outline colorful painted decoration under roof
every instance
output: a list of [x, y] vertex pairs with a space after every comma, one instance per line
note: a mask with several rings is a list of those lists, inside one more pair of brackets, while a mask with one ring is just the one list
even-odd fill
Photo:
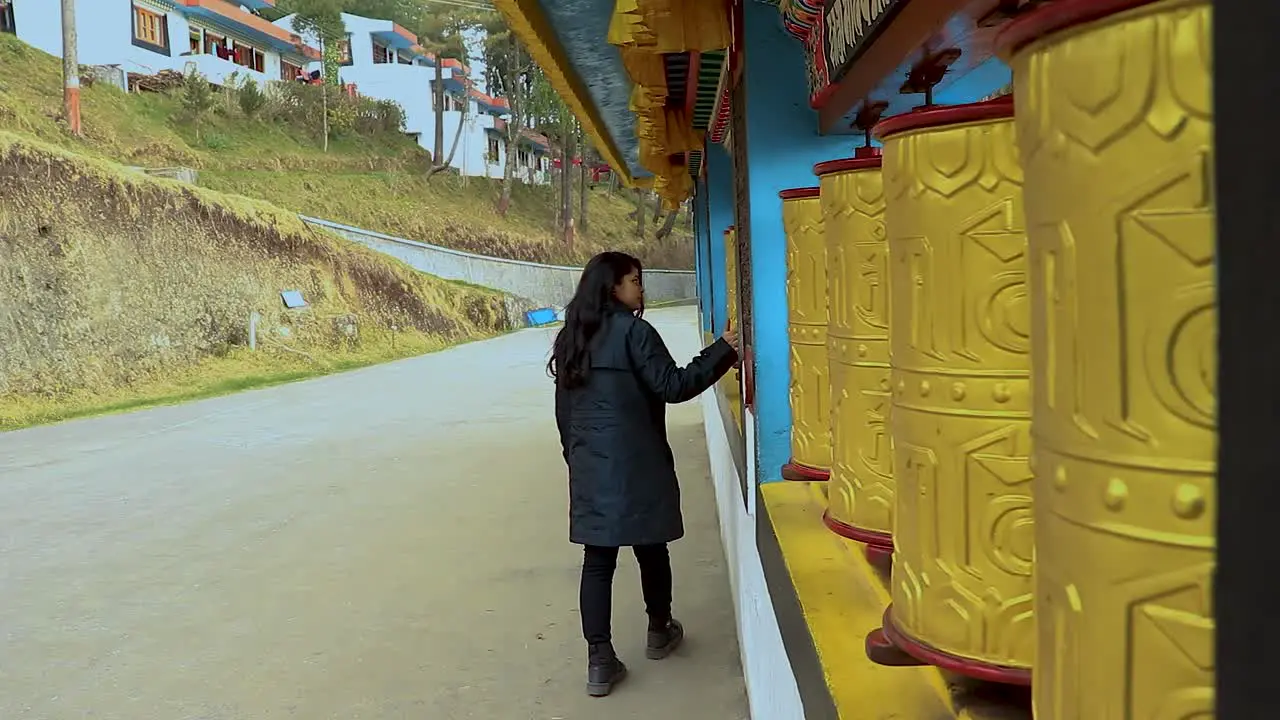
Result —
[[[654, 175], [653, 189], [672, 207], [688, 198], [693, 190], [689, 153], [703, 149], [705, 130], [694, 125], [702, 54], [718, 55], [720, 64], [731, 41], [729, 18], [724, 4], [692, 0], [618, 0], [608, 33], [608, 42], [618, 48], [628, 75], [634, 84], [630, 106], [635, 115], [640, 164]], [[668, 74], [671, 61], [684, 65], [683, 71]], [[699, 63], [699, 75], [692, 74], [695, 53]]]
[[493, 0], [497, 8], [580, 121], [591, 140], [627, 185], [650, 185], [672, 207], [692, 195], [693, 177], [700, 173], [706, 132], [714, 121], [716, 91], [732, 37], [727, 6], [698, 0]]

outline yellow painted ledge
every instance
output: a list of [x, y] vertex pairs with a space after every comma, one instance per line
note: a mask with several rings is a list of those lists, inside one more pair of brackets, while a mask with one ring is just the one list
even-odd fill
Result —
[[580, 78], [574, 72], [541, 8], [536, 0], [494, 0], [493, 4], [542, 70], [555, 91], [562, 97], [580, 121], [593, 144], [627, 187], [632, 187], [637, 185], [613, 140]]
[[823, 523], [825, 483], [779, 482], [762, 485], [761, 493], [840, 720], [1031, 720], [1026, 690], [983, 685], [948, 676], [931, 667], [882, 667], [867, 659], [863, 642], [868, 633], [879, 627], [889, 599], [886, 581], [864, 558], [861, 545], [833, 534]]

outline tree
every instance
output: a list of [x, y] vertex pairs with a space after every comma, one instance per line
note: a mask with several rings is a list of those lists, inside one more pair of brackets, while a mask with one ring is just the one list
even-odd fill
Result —
[[323, 78], [325, 85], [322, 89], [323, 148], [327, 153], [330, 136], [329, 87], [340, 85], [341, 49], [346, 40], [346, 27], [341, 15], [345, 11], [348, 0], [281, 0], [280, 10], [288, 14], [295, 14], [292, 23], [294, 32], [301, 36], [315, 36], [320, 45]]
[[337, 86], [340, 82], [339, 71], [341, 64], [340, 54], [341, 44], [346, 38], [346, 30], [341, 15], [346, 9], [347, 0], [281, 0], [281, 10], [295, 14], [292, 24], [295, 32], [302, 36], [312, 35], [318, 39], [322, 56], [323, 74], [326, 83]]
[[500, 16], [492, 15], [485, 19], [485, 58], [488, 69], [491, 92], [505, 97], [508, 101], [510, 112], [505, 135], [507, 150], [502, 190], [497, 207], [498, 214], [505, 216], [510, 205], [511, 191], [518, 143], [528, 122], [527, 111], [532, 93], [530, 75], [536, 66]]
[[214, 108], [216, 101], [215, 95], [208, 81], [196, 70], [192, 69], [185, 75], [181, 88], [180, 100], [186, 119], [192, 123], [195, 129], [196, 140], [200, 140], [200, 129], [205, 116]]
[[636, 207], [635, 215], [637, 220], [637, 229], [636, 233], [637, 237], [642, 238], [645, 236], [645, 226], [646, 196], [647, 192], [638, 187], [635, 189]]
[[363, 17], [391, 20], [395, 23], [407, 28], [411, 28], [415, 26], [426, 9], [436, 5], [429, 0], [342, 0], [345, 12]]
[[655, 234], [655, 238], [659, 240], [665, 239], [673, 230], [679, 214], [678, 209], [672, 209], [667, 215], [662, 226]]
[[[469, 98], [463, 101], [458, 124], [448, 153], [442, 162], [434, 162], [428, 176], [429, 177], [450, 167], [455, 156], [462, 134], [464, 127], [467, 122], [471, 104]], [[442, 131], [442, 118], [437, 125], [437, 138]]]
[[580, 172], [578, 230], [585, 233], [588, 229], [588, 164], [596, 162], [594, 149], [588, 143], [580, 123], [577, 126], [581, 159]]
[[557, 230], [563, 232], [567, 243], [572, 244], [571, 230], [573, 214], [572, 209], [572, 162], [576, 137], [576, 120], [561, 97], [555, 91], [541, 70], [535, 66], [530, 71], [530, 96], [526, 114], [531, 125], [544, 133], [553, 147], [553, 154], [558, 148], [560, 165], [559, 173], [555, 173], [558, 199], [555, 225]]
[[[465, 36], [467, 30], [478, 27], [484, 22], [486, 16], [476, 11], [447, 6], [424, 6], [415, 25], [420, 44], [434, 56], [435, 74], [432, 90], [435, 125], [433, 148], [433, 165], [428, 176], [433, 175], [449, 167], [455, 154], [470, 105], [470, 98], [464, 98], [462, 113], [448, 157], [444, 158], [444, 118], [445, 94], [443, 64], [443, 59], [458, 59], [465, 67], [469, 58]], [[375, 2], [404, 2], [407, 0], [371, 0]], [[470, 77], [464, 79], [464, 87], [470, 87]]]
[[236, 92], [239, 106], [246, 117], [254, 117], [266, 104], [267, 98], [254, 79], [248, 77], [245, 82], [237, 87]]
[[563, 121], [561, 147], [562, 153], [561, 194], [561, 213], [563, 221], [566, 244], [572, 247], [574, 230], [573, 216], [573, 160], [576, 153], [576, 120], [566, 111], [566, 117]]

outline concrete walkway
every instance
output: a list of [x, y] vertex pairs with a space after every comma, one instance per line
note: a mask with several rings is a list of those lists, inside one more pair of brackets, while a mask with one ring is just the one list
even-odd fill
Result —
[[[551, 385], [543, 370], [551, 332], [532, 330], [427, 356], [318, 380], [191, 404], [0, 435], [0, 719], [245, 720], [303, 719], [524, 720], [743, 720], [748, 716], [697, 402], [672, 408], [668, 422], [683, 484], [688, 537], [674, 546], [676, 610], [689, 631], [686, 647], [658, 664], [643, 659], [645, 623], [633, 558], [624, 554], [615, 595], [615, 640], [633, 675], [608, 699], [584, 696], [585, 662], [576, 607], [579, 550], [567, 543], [567, 486], [553, 419]], [[693, 309], [679, 308], [650, 313], [680, 361], [699, 350]]]

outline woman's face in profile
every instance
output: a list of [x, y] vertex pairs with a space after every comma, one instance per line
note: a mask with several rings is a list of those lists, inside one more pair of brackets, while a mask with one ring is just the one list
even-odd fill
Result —
[[619, 302], [632, 310], [637, 310], [642, 307], [644, 294], [643, 288], [639, 272], [634, 268], [615, 286], [614, 293]]

